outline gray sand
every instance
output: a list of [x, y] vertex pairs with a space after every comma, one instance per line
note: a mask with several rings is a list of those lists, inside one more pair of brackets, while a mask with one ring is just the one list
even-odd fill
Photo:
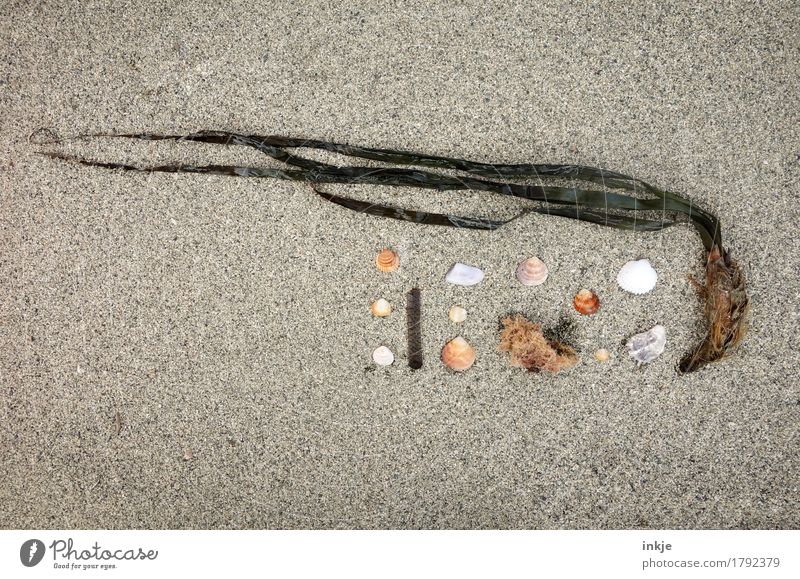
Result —
[[[796, 528], [798, 524], [798, 245], [798, 25], [791, 1], [697, 8], [611, 2], [590, 6], [459, 3], [447, 8], [418, 0], [347, 9], [331, 2], [243, 2], [227, 8], [147, 4], [123, 9], [80, 2], [2, 3], [0, 76], [1, 283], [0, 527], [260, 528], [329, 527], [408, 528]], [[191, 175], [137, 174], [74, 166], [37, 156], [27, 138], [43, 126], [63, 137], [93, 131], [220, 129], [313, 137], [495, 161], [575, 162], [613, 168], [682, 192], [722, 216], [726, 243], [746, 270], [753, 303], [752, 331], [733, 358], [688, 377], [676, 375], [677, 360], [702, 336], [701, 305], [685, 276], [701, 273], [701, 243], [689, 226], [639, 235], [543, 216], [526, 217], [495, 233], [453, 231], [362, 216], [327, 203], [300, 184]], [[497, 351], [499, 318], [515, 310], [549, 326], [564, 316], [574, 317], [581, 364], [558, 377], [523, 373]], [[255, 152], [194, 145], [83, 142], [65, 149], [96, 157], [210, 162], [223, 159], [263, 163]], [[335, 191], [410, 206], [509, 217], [523, 204], [484, 195], [331, 187]], [[413, 286], [422, 287], [426, 365], [415, 373], [406, 366], [404, 295]], [[659, 322], [668, 327], [668, 350], [652, 365], [637, 369], [621, 347], [627, 337]], [[647, 256], [661, 274], [656, 290], [642, 298], [624, 294], [613, 281], [624, 261]], [[476, 366], [460, 376], [449, 372], [437, 361], [442, 344], [460, 333], [479, 350]], [[543, 287], [523, 289], [512, 276], [518, 260], [538, 254], [551, 268]], [[446, 286], [443, 275], [455, 260], [483, 267], [487, 280], [472, 289]], [[569, 300], [583, 286], [595, 289], [604, 303], [595, 317], [576, 319]], [[378, 275], [372, 258], [386, 244], [401, 253], [401, 271]], [[381, 343], [395, 350], [397, 364], [376, 370], [369, 355]], [[397, 308], [387, 320], [372, 319], [368, 304], [383, 295]], [[456, 302], [469, 309], [467, 322], [456, 328], [445, 313]], [[601, 366], [590, 355], [598, 346], [612, 350], [612, 362]]]

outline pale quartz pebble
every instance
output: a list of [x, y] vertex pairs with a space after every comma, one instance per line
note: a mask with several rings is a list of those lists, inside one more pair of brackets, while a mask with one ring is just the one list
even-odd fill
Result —
[[639, 364], [648, 363], [654, 360], [664, 351], [666, 343], [666, 331], [664, 326], [660, 325], [656, 325], [648, 331], [634, 335], [628, 340], [627, 345], [630, 354]]
[[374, 316], [379, 317], [384, 317], [388, 316], [392, 312], [392, 308], [389, 302], [385, 298], [380, 298], [374, 302], [371, 306], [371, 311]]
[[538, 257], [533, 257], [523, 261], [519, 264], [516, 272], [518, 280], [525, 286], [536, 286], [545, 282], [548, 276], [548, 268]]
[[464, 286], [472, 286], [481, 282], [484, 277], [483, 271], [478, 268], [461, 263], [456, 263], [446, 275], [446, 281], [452, 284]]
[[657, 273], [652, 266], [648, 259], [640, 259], [642, 260], [629, 261], [623, 265], [617, 276], [617, 282], [622, 289], [634, 294], [644, 294], [650, 291], [655, 287], [657, 279]]
[[380, 346], [373, 351], [372, 357], [374, 362], [378, 365], [383, 366], [387, 366], [391, 365], [394, 361], [394, 355], [388, 347], [384, 346]]
[[606, 349], [602, 348], [595, 351], [594, 356], [596, 360], [600, 362], [604, 362], [608, 361], [610, 357], [610, 352]]
[[452, 306], [449, 310], [448, 314], [451, 321], [455, 323], [460, 323], [466, 320], [467, 315], [467, 311], [463, 307], [457, 306]]

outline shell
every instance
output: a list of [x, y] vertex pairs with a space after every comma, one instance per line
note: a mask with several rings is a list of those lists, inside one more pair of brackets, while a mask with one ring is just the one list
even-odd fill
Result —
[[467, 311], [463, 307], [457, 306], [452, 306], [449, 310], [448, 315], [451, 321], [455, 323], [460, 323], [466, 320], [467, 315]]
[[380, 346], [373, 351], [372, 357], [374, 362], [378, 365], [383, 366], [387, 366], [391, 365], [394, 361], [394, 355], [388, 347], [384, 346]]
[[526, 286], [534, 286], [539, 285], [545, 282], [548, 276], [548, 268], [538, 257], [532, 257], [521, 262], [518, 266], [516, 274], [519, 281]]
[[463, 337], [459, 336], [445, 344], [441, 354], [442, 362], [448, 367], [456, 371], [464, 371], [470, 368], [474, 364], [476, 357], [474, 349]]
[[392, 251], [391, 249], [385, 248], [377, 254], [375, 261], [377, 269], [385, 273], [393, 272], [399, 268], [400, 259], [396, 252]]
[[484, 272], [478, 268], [461, 263], [456, 263], [449, 271], [446, 276], [446, 281], [455, 285], [468, 286], [476, 285], [482, 281], [484, 277]]
[[617, 282], [622, 289], [634, 294], [644, 294], [650, 291], [655, 287], [658, 275], [647, 258], [635, 261], [629, 261], [622, 267], [617, 276]]
[[610, 352], [606, 349], [602, 348], [595, 351], [594, 356], [596, 360], [600, 362], [604, 362], [608, 361], [610, 357]]
[[374, 316], [379, 317], [386, 317], [391, 313], [392, 309], [391, 304], [385, 299], [381, 298], [372, 303], [371, 307], [371, 311]]
[[663, 325], [656, 325], [648, 331], [634, 335], [627, 341], [627, 346], [629, 353], [639, 364], [648, 363], [655, 359], [664, 351], [666, 343], [666, 331]]
[[591, 315], [599, 311], [600, 303], [598, 296], [588, 289], [581, 289], [576, 295], [573, 300], [574, 307], [580, 314], [587, 315]]

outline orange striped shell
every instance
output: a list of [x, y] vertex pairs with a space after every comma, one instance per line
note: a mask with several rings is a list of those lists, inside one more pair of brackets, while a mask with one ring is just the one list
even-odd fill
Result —
[[573, 301], [573, 305], [578, 312], [584, 315], [591, 315], [599, 311], [600, 303], [598, 296], [588, 289], [583, 289], [578, 292]]
[[391, 249], [385, 248], [377, 254], [375, 261], [377, 269], [382, 272], [387, 273], [395, 271], [399, 268], [399, 256], [393, 251]]

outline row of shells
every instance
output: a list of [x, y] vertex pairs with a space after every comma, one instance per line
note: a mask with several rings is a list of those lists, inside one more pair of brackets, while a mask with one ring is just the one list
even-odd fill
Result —
[[[620, 270], [616, 278], [617, 283], [623, 290], [635, 294], [643, 294], [652, 290], [656, 286], [657, 274], [648, 259], [643, 259], [626, 262]], [[531, 257], [521, 262], [518, 266], [516, 272], [517, 279], [525, 286], [537, 286], [545, 283], [549, 275], [549, 270], [542, 260], [537, 257]], [[481, 282], [485, 276], [484, 272], [476, 267], [461, 263], [456, 263], [449, 271], [446, 276], [446, 281], [453, 284], [465, 286], [472, 286]]]
[[[650, 291], [655, 287], [658, 275], [648, 259], [641, 259], [626, 262], [620, 270], [616, 278], [618, 285], [624, 290], [634, 294], [644, 294]], [[515, 274], [522, 285], [529, 286], [537, 286], [542, 284], [548, 279], [549, 271], [545, 263], [537, 257], [531, 257], [519, 263]], [[446, 274], [446, 281], [453, 284], [465, 286], [472, 286], [481, 282], [486, 275], [480, 268], [462, 263], [456, 263]], [[376, 255], [375, 263], [378, 270], [385, 273], [389, 273], [397, 270], [401, 262], [398, 253], [386, 247]]]

